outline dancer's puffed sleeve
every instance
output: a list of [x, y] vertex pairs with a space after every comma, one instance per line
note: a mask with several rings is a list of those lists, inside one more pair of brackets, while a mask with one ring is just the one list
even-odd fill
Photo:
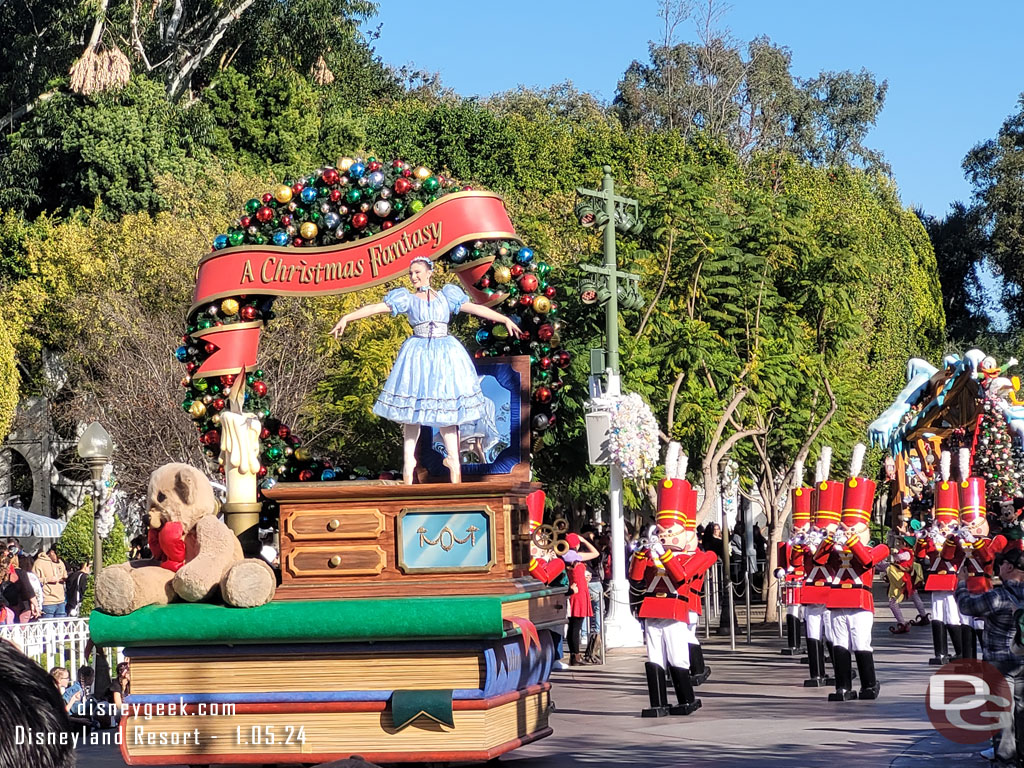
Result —
[[391, 290], [384, 296], [383, 301], [390, 309], [393, 317], [408, 312], [410, 305], [410, 292], [404, 288], [399, 287]]
[[461, 307], [469, 298], [465, 292], [455, 284], [447, 284], [441, 288], [440, 293], [448, 302], [450, 313], [454, 314], [458, 313]]

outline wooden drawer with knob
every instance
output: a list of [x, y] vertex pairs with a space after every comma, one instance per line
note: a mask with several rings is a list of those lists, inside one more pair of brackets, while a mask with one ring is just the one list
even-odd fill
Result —
[[381, 547], [374, 545], [347, 545], [341, 546], [298, 545], [285, 552], [283, 566], [284, 570], [293, 578], [326, 578], [342, 576], [377, 576], [384, 570], [387, 564], [386, 554]]
[[378, 508], [361, 508], [342, 511], [328, 509], [295, 511], [283, 517], [282, 524], [282, 532], [295, 542], [314, 541], [329, 541], [347, 539], [377, 539], [385, 529], [385, 517]]

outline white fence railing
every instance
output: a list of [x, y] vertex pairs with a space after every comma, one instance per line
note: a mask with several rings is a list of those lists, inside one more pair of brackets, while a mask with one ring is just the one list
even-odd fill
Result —
[[[23, 624], [0, 625], [0, 638], [13, 643], [46, 670], [59, 666], [67, 668], [74, 680], [78, 668], [86, 664], [95, 665], [89, 640], [88, 619], [81, 617], [49, 618]], [[106, 652], [111, 669], [115, 666], [119, 658], [118, 649], [100, 649]], [[87, 645], [90, 653], [87, 657]]]

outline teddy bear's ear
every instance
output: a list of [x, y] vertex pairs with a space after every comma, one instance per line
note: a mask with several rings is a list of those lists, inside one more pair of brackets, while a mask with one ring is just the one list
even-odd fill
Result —
[[184, 504], [189, 505], [193, 503], [196, 496], [196, 489], [194, 485], [194, 478], [191, 472], [182, 470], [176, 473], [174, 488], [176, 494]]

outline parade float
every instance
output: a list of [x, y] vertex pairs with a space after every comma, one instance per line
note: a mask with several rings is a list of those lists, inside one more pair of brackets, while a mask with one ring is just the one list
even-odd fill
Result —
[[907, 362], [907, 384], [892, 403], [869, 427], [870, 441], [886, 451], [886, 478], [889, 482], [889, 518], [894, 529], [905, 529], [913, 519], [930, 516], [937, 482], [942, 482], [940, 458], [945, 450], [958, 459], [965, 448], [965, 461], [956, 461], [962, 483], [970, 477], [983, 478], [988, 512], [1011, 524], [1017, 517], [1013, 500], [1020, 498], [1024, 466], [1024, 403], [1017, 397], [1021, 381], [1008, 373], [1018, 362], [1012, 358], [1003, 365], [980, 350], [972, 349], [963, 356], [946, 356], [940, 369], [917, 357]]
[[[249, 201], [244, 214], [199, 263], [194, 302], [177, 356], [185, 367], [183, 408], [194, 421], [206, 454], [225, 474], [227, 490], [223, 524], [184, 470], [161, 468], [149, 485], [150, 543], [160, 561], [101, 576], [90, 630], [96, 644], [123, 646], [132, 664], [131, 714], [121, 722], [122, 754], [128, 764], [317, 763], [358, 755], [375, 762], [484, 761], [549, 734], [551, 629], [565, 621], [565, 588], [548, 586], [564, 566], [554, 554], [558, 532], [543, 524], [544, 496], [530, 474], [531, 438], [554, 425], [568, 353], [559, 348], [558, 293], [540, 256], [518, 239], [500, 198], [400, 161], [349, 159]], [[379, 312], [408, 313], [416, 343], [436, 351], [447, 332], [447, 311], [476, 314], [472, 424], [465, 424], [453, 447], [447, 426], [404, 424], [407, 464], [404, 480], [348, 480], [348, 472], [312, 455], [288, 426], [273, 416], [268, 383], [258, 361], [258, 343], [277, 296], [345, 293], [411, 276], [416, 287], [418, 265], [430, 271], [437, 262], [456, 275], [461, 287], [422, 288], [419, 296], [395, 291], [351, 320]], [[274, 589], [256, 555], [260, 522], [280, 529], [280, 583]], [[448, 301], [439, 317], [415, 318], [409, 301]]]

